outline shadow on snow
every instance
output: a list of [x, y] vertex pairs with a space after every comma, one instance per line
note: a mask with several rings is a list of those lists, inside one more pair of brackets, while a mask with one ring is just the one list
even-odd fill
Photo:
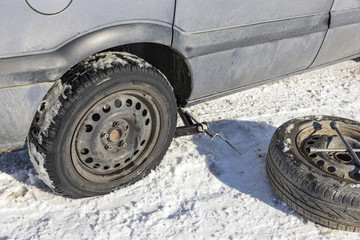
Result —
[[52, 192], [47, 185], [43, 183], [41, 179], [38, 178], [38, 175], [31, 162], [29, 157], [27, 148], [26, 143], [24, 148], [20, 150], [16, 150], [9, 152], [0, 154], [0, 171], [7, 174], [11, 176], [18, 181], [23, 183], [27, 185], [31, 185], [36, 187], [44, 191], [48, 192]]
[[218, 137], [209, 143], [209, 137], [204, 134], [194, 136], [192, 139], [196, 145], [199, 153], [206, 156], [207, 166], [212, 173], [222, 182], [232, 188], [236, 189], [242, 194], [247, 194], [265, 203], [270, 206], [290, 214], [295, 212], [291, 208], [285, 205], [276, 194], [272, 188], [266, 176], [266, 156], [269, 143], [272, 136], [276, 129], [275, 127], [262, 122], [238, 121], [232, 120], [217, 121], [210, 124], [210, 132], [214, 133], [220, 133], [243, 154], [240, 155], [220, 138]]

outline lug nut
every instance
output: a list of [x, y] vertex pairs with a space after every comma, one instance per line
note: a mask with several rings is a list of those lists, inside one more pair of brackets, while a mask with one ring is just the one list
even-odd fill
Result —
[[111, 150], [112, 148], [113, 147], [109, 144], [105, 145], [105, 147], [106, 150]]
[[120, 126], [120, 122], [119, 121], [115, 121], [114, 123], [113, 121], [113, 127], [116, 127]]
[[122, 142], [121, 140], [118, 144], [118, 147], [126, 147], [127, 145], [127, 143], [122, 140]]
[[106, 133], [104, 132], [102, 133], [101, 133], [100, 137], [103, 138], [107, 138], [110, 136]]
[[124, 128], [124, 130], [127, 130], [129, 128], [128, 125], [125, 125]]

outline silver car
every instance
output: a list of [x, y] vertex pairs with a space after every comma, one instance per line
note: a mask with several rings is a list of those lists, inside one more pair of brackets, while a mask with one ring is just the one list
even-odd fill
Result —
[[55, 1], [37, 0], [18, 1], [4, 0], [0, 10], [0, 100], [1, 104], [0, 147], [3, 151], [23, 147], [27, 137], [30, 157], [41, 178], [52, 190], [64, 196], [75, 198], [104, 194], [135, 182], [146, 175], [160, 163], [175, 133], [178, 111], [185, 123], [185, 131], [179, 131], [179, 136], [194, 130], [192, 120], [181, 108], [289, 76], [360, 56], [360, 0], [268, 0], [214, 0], [210, 1], [176, 0], [127, 1], [119, 0], [86, 1], [59, 0]]

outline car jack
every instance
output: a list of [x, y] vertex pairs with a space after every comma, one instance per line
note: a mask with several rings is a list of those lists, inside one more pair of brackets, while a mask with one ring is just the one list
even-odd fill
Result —
[[233, 146], [227, 139], [220, 134], [219, 133], [213, 134], [208, 130], [208, 123], [206, 122], [201, 122], [197, 120], [194, 116], [187, 111], [181, 108], [178, 108], [178, 113], [180, 117], [184, 124], [184, 126], [178, 127], [177, 128], [175, 134], [175, 138], [179, 137], [197, 134], [200, 133], [206, 133], [210, 138], [211, 142], [214, 138], [219, 137], [224, 141], [240, 155], [242, 155], [240, 151]]

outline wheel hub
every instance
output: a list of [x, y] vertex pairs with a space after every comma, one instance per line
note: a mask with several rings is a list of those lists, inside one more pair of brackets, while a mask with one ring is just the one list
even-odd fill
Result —
[[122, 133], [121, 129], [115, 129], [111, 130], [111, 131], [109, 135], [109, 139], [107, 139], [111, 142], [117, 142], [121, 139]]
[[75, 140], [72, 149], [73, 158], [78, 159], [80, 167], [85, 171], [84, 175], [88, 176], [95, 175], [125, 175], [133, 170], [145, 160], [142, 155], [156, 139], [151, 139], [155, 131], [159, 131], [159, 124], [156, 105], [149, 96], [141, 92], [135, 91], [128, 91], [125, 93], [121, 92], [112, 94], [102, 99], [89, 109], [80, 122], [74, 136]]
[[122, 147], [127, 144], [127, 139], [132, 130], [129, 126], [130, 126], [129, 122], [124, 119], [117, 119], [116, 121], [112, 122], [110, 122], [102, 128], [103, 132], [100, 135], [101, 143], [103, 147], [107, 150], [110, 150], [117, 147]]

